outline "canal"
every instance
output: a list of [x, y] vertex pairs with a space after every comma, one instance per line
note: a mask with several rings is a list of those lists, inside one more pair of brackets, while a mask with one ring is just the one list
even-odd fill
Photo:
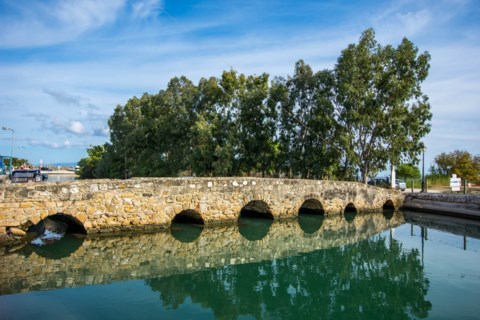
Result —
[[27, 245], [15, 248], [5, 248], [0, 254], [0, 319], [225, 319], [478, 319], [480, 314], [480, 222], [407, 212], [386, 212], [326, 217], [302, 214], [298, 219], [277, 221], [241, 217], [236, 225], [204, 228], [198, 225], [176, 224], [167, 232], [144, 234], [131, 233], [113, 237], [83, 237], [68, 235], [61, 240], [46, 246]]

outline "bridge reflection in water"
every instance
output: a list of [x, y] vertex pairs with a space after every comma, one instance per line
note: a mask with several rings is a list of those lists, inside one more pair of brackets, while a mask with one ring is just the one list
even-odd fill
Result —
[[311, 215], [300, 215], [299, 219], [293, 219], [276, 221], [264, 219], [240, 218], [237, 225], [205, 228], [199, 225], [172, 225], [171, 231], [148, 234], [133, 234], [114, 237], [88, 237], [84, 239], [77, 239], [71, 236], [60, 243], [51, 246], [37, 247], [30, 245], [11, 253], [0, 255], [0, 294], [6, 294], [58, 288], [75, 287], [92, 284], [100, 284], [133, 279], [144, 279], [192, 272], [212, 268], [277, 259], [358, 242], [380, 232], [404, 223], [403, 215], [399, 213], [385, 215], [381, 213], [356, 214], [354, 218], [342, 216], [327, 217]]

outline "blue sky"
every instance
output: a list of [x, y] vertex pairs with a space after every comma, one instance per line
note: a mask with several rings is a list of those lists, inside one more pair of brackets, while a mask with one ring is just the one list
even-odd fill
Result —
[[[163, 90], [171, 77], [184, 75], [196, 83], [201, 77], [220, 76], [223, 70], [233, 69], [246, 74], [268, 73], [271, 77], [292, 75], [295, 62], [302, 58], [316, 70], [333, 68], [342, 49], [357, 41], [366, 28], [373, 27], [381, 45], [397, 45], [404, 36], [408, 38], [422, 51], [429, 51], [432, 57], [430, 73], [423, 87], [431, 102], [433, 116], [431, 133], [424, 139], [427, 146], [426, 159], [427, 166], [438, 153], [461, 149], [480, 155], [480, 0], [315, 1], [311, 0], [280, 1], [192, 0], [111, 0], [107, 1], [89, 0], [0, 0], [0, 125], [15, 129], [13, 154], [35, 163], [74, 162], [86, 156], [86, 147], [108, 141], [108, 119], [117, 104], [124, 105], [129, 98]], [[11, 131], [0, 130], [0, 154], [10, 155]]]

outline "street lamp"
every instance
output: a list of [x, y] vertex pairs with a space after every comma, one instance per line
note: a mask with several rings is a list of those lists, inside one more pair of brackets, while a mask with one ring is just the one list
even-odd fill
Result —
[[12, 172], [12, 168], [13, 154], [13, 146], [14, 134], [14, 130], [10, 128], [4, 127], [2, 127], [2, 130], [6, 130], [12, 131], [11, 148], [11, 152], [9, 168], [9, 173], [11, 176]]
[[425, 177], [424, 173], [425, 161], [425, 150], [426, 148], [423, 144], [422, 146], [422, 176], [421, 187], [421, 191], [422, 193], [425, 192]]

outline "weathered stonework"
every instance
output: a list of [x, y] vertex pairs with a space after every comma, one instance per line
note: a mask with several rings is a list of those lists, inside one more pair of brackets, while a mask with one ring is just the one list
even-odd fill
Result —
[[409, 209], [419, 211], [441, 213], [466, 217], [476, 219], [480, 219], [480, 195], [470, 194], [433, 193], [411, 193], [405, 197], [405, 202], [404, 206]]
[[349, 204], [354, 206], [360, 212], [379, 210], [389, 201], [397, 208], [403, 205], [404, 196], [401, 192], [369, 186], [361, 183], [350, 182], [282, 179], [248, 178], [136, 178], [128, 180], [87, 180], [51, 183], [19, 184], [8, 184], [0, 185], [0, 227], [25, 229], [27, 225], [35, 224], [48, 216], [60, 213], [72, 216], [82, 224], [88, 233], [111, 232], [157, 226], [168, 227], [176, 215], [188, 209], [199, 213], [206, 225], [237, 220], [242, 209], [253, 201], [265, 202], [274, 218], [297, 217], [300, 208], [308, 200], [314, 199], [319, 202], [326, 215], [342, 213]]

